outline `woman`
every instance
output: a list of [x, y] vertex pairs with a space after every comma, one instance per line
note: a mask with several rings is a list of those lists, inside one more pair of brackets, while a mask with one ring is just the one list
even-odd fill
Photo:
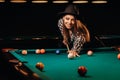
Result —
[[83, 44], [90, 41], [90, 35], [88, 30], [84, 24], [79, 20], [78, 19], [79, 13], [79, 9], [74, 5], [70, 5], [67, 7], [66, 8], [64, 12], [59, 13], [60, 19], [58, 21], [58, 26], [60, 30], [63, 37], [63, 40], [64, 46], [65, 44], [68, 50], [69, 55], [71, 53], [75, 56], [79, 56], [79, 54], [82, 48]]

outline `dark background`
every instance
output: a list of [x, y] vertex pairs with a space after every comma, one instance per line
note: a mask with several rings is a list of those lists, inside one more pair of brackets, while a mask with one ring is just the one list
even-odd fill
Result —
[[[12, 3], [5, 1], [7, 2], [1, 3], [0, 4], [0, 37], [17, 36], [31, 36], [31, 35], [35, 36], [38, 35], [36, 36], [56, 35], [54, 36], [59, 35], [57, 24], [57, 13], [64, 11], [64, 8], [68, 5], [66, 4], [55, 4], [51, 3], [39, 4], [30, 3], [29, 1], [26, 3]], [[120, 16], [119, 13], [119, 6], [118, 2], [114, 2], [117, 0], [108, 0], [108, 3], [106, 4], [93, 4], [89, 3], [85, 4], [75, 4], [79, 6], [80, 10], [80, 18], [87, 26], [90, 31], [91, 35], [111, 35], [115, 34], [116, 35], [120, 35], [119, 28], [120, 24], [119, 23]]]

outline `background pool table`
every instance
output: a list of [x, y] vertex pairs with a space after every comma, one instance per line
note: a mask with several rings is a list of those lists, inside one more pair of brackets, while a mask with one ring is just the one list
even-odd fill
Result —
[[[93, 54], [92, 56], [88, 56], [87, 54], [87, 50], [82, 50], [81, 52], [81, 56], [73, 59], [68, 59], [67, 56], [66, 49], [59, 49], [61, 52], [59, 55], [54, 52], [58, 49], [47, 49], [45, 54], [36, 54], [35, 51], [37, 49], [26, 49], [28, 50], [28, 54], [26, 55], [21, 54], [21, 50], [23, 49], [14, 50], [10, 50], [9, 53], [15, 58], [12, 60], [17, 60], [21, 61], [19, 63], [20, 66], [15, 69], [17, 70], [27, 77], [29, 77], [29, 80], [37, 79], [44, 80], [120, 80], [120, 76], [119, 78], [120, 72], [120, 61], [117, 57], [117, 56], [119, 52], [115, 48], [111, 47], [102, 47], [98, 48], [94, 48], [92, 49], [94, 53]], [[84, 66], [87, 68], [87, 72], [85, 77], [80, 77], [77, 71], [79, 66]], [[41, 71], [38, 69], [36, 67], [37, 62], [41, 62], [45, 65], [43, 71]], [[18, 67], [18, 64], [14, 65], [16, 66], [17, 65]], [[22, 65], [20, 64], [22, 61]]]

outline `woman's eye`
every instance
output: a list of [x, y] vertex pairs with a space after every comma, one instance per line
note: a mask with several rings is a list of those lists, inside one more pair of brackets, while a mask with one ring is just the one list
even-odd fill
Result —
[[66, 18], [66, 20], [69, 20], [69, 18]]

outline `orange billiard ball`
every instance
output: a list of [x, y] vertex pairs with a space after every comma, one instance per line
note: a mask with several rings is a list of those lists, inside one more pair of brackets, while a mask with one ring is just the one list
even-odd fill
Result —
[[24, 55], [28, 54], [27, 53], [27, 50], [22, 50], [21, 54], [22, 53]]
[[87, 72], [87, 68], [84, 66], [79, 66], [78, 69], [78, 74], [81, 76], [85, 76]]
[[35, 52], [36, 54], [40, 54], [41, 52], [41, 50], [40, 49], [36, 49]]
[[36, 69], [37, 68], [41, 71], [43, 71], [44, 67], [44, 64], [42, 62], [38, 62], [36, 65]]
[[45, 53], [45, 49], [41, 49], [40, 51], [42, 55], [43, 54]]
[[120, 53], [118, 53], [117, 57], [120, 61]]

